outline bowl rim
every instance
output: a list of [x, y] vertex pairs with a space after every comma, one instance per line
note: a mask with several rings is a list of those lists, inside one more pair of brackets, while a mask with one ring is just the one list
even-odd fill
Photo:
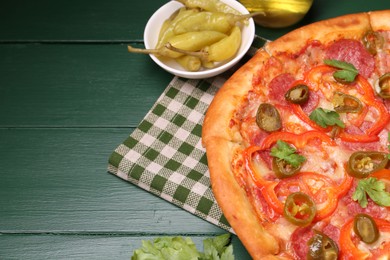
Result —
[[[253, 18], [250, 18], [247, 25], [244, 25], [242, 32], [244, 36], [239, 51], [233, 58], [212, 69], [206, 69], [194, 72], [187, 71], [183, 69], [177, 69], [166, 64], [152, 54], [149, 55], [153, 61], [165, 70], [177, 76], [193, 79], [206, 78], [215, 76], [224, 72], [236, 64], [248, 51], [251, 46], [255, 36], [255, 27]], [[161, 21], [166, 19], [176, 10], [184, 6], [184, 5], [176, 1], [169, 1], [158, 9], [153, 14], [149, 19], [144, 30], [144, 40], [145, 48], [149, 49], [153, 49], [158, 37], [158, 33], [162, 25]], [[233, 7], [243, 14], [249, 14], [249, 12], [240, 2], [233, 0], [220, 0], [223, 2]], [[165, 15], [162, 18], [161, 15]], [[153, 40], [150, 36], [152, 36]]]

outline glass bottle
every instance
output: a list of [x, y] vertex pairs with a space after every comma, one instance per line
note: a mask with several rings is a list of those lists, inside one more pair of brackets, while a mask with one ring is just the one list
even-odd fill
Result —
[[265, 27], [276, 28], [280, 28], [289, 26], [294, 24], [301, 20], [309, 10], [312, 4], [313, 0], [239, 0], [248, 10], [250, 12], [263, 12], [263, 15], [258, 15], [254, 17], [255, 22], [260, 25]]

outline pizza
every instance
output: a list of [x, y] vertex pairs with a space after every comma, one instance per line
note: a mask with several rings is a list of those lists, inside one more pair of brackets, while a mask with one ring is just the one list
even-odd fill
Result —
[[363, 13], [350, 14], [318, 22], [299, 28], [264, 46], [229, 78], [216, 94], [206, 114], [202, 131], [202, 140], [207, 156], [213, 193], [226, 218], [250, 254], [255, 259], [390, 259], [390, 181], [389, 152], [390, 110], [390, 10]]

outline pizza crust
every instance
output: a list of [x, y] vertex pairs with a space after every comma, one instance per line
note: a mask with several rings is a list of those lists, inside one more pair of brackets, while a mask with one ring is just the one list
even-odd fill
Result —
[[265, 51], [261, 49], [248, 62], [235, 72], [233, 76], [228, 79], [218, 93], [214, 98], [207, 112], [202, 129], [202, 142], [205, 143], [209, 138], [220, 137], [230, 141], [241, 142], [242, 138], [234, 127], [230, 127], [230, 121], [237, 108], [242, 102], [243, 98], [252, 87], [252, 79], [253, 75], [270, 56]]
[[370, 12], [369, 14], [371, 26], [372, 30], [376, 31], [385, 30], [389, 30], [390, 28], [390, 10], [382, 10], [384, 11], [380, 11]]
[[225, 216], [248, 251], [254, 259], [261, 258], [268, 255], [273, 256], [279, 253], [279, 244], [277, 240], [273, 235], [268, 233], [259, 220], [244, 190], [240, 187], [235, 178], [231, 168], [231, 160], [235, 150], [240, 148], [239, 144], [229, 141], [225, 139], [216, 137], [207, 140], [206, 145], [208, 164], [211, 173], [211, 180], [213, 192], [219, 205], [223, 210]]
[[365, 32], [370, 29], [370, 21], [367, 13], [355, 14], [347, 15], [327, 20], [317, 22], [297, 29], [281, 37], [274, 41], [269, 43], [266, 47], [268, 53], [273, 56], [277, 56], [278, 53], [285, 52], [290, 52], [295, 53], [301, 50], [302, 47], [308, 42], [316, 40], [324, 44], [326, 44], [330, 42], [341, 38], [360, 39]]

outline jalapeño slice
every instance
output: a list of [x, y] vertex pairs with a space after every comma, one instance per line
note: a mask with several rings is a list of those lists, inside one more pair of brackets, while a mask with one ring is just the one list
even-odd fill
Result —
[[315, 234], [308, 242], [309, 249], [307, 254], [307, 258], [305, 259], [312, 260], [337, 260], [339, 252], [339, 250], [337, 244], [329, 237], [320, 231], [314, 230]]
[[278, 110], [272, 105], [268, 103], [261, 103], [257, 111], [256, 118], [256, 122], [259, 127], [260, 128], [267, 132], [273, 132], [279, 130], [282, 126], [281, 119]]
[[363, 106], [361, 101], [357, 98], [348, 94], [342, 92], [336, 91], [333, 97], [332, 102], [334, 106], [334, 110], [339, 113], [357, 113], [361, 111]]
[[377, 241], [379, 237], [379, 233], [378, 228], [375, 222], [369, 215], [365, 214], [361, 213], [363, 214], [357, 214], [354, 218], [354, 231], [359, 238], [364, 242], [368, 244], [369, 244], [373, 243]]
[[299, 84], [291, 88], [286, 92], [285, 96], [286, 100], [295, 104], [303, 104], [308, 101], [309, 95], [309, 90], [308, 86], [301, 84]]
[[277, 178], [281, 179], [293, 176], [294, 174], [298, 172], [301, 167], [301, 165], [300, 165], [296, 167], [290, 164], [283, 159], [281, 159], [274, 157], [272, 161], [272, 168]]
[[306, 226], [310, 224], [313, 220], [317, 212], [315, 203], [310, 196], [302, 192], [297, 192], [290, 194], [287, 198], [285, 202], [283, 214], [286, 219], [293, 224], [299, 226]]
[[363, 36], [362, 40], [364, 45], [367, 50], [367, 51], [373, 55], [377, 54], [377, 48], [382, 48], [384, 43], [384, 38], [377, 32], [371, 31], [373, 30], [368, 30]]
[[373, 151], [359, 151], [353, 153], [350, 157], [348, 163], [347, 171], [352, 177], [363, 178], [368, 177], [372, 173], [379, 170], [384, 168], [388, 162], [388, 154], [383, 152]]
[[385, 99], [386, 99], [390, 98], [390, 72], [388, 73], [386, 73], [380, 77], [378, 81], [379, 89], [378, 95]]

